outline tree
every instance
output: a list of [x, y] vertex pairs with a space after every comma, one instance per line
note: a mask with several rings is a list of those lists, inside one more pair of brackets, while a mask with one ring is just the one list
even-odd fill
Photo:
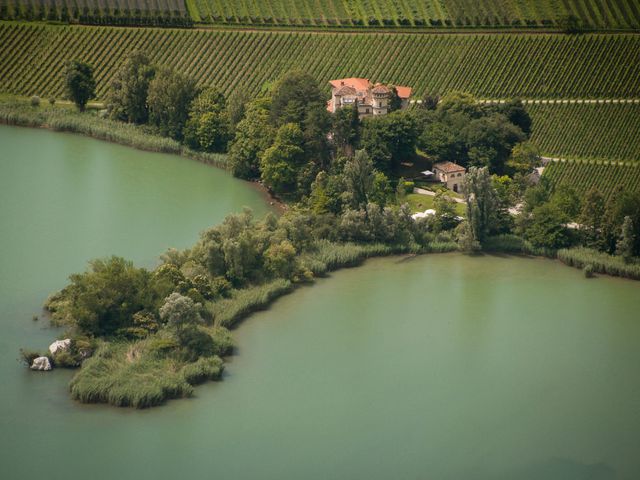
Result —
[[267, 187], [275, 193], [282, 195], [295, 195], [297, 181], [299, 170], [304, 160], [303, 139], [303, 134], [297, 124], [293, 123], [281, 125], [278, 131], [275, 142], [272, 146], [265, 151], [260, 160], [261, 178]]
[[427, 110], [436, 110], [437, 107], [440, 100], [440, 97], [437, 95], [425, 94], [421, 100], [420, 107]]
[[537, 167], [541, 165], [541, 156], [538, 147], [530, 141], [524, 141], [514, 145], [514, 146], [511, 152], [511, 156], [506, 163], [508, 172], [513, 175], [517, 173], [524, 175], [528, 175]]
[[179, 293], [175, 292], [168, 296], [159, 311], [160, 319], [169, 326], [174, 328], [179, 331], [186, 327], [198, 324], [202, 321], [199, 313], [200, 305], [195, 303], [192, 299]]
[[65, 80], [66, 92], [68, 96], [76, 105], [81, 112], [85, 110], [87, 102], [91, 99], [95, 97], [95, 90], [96, 86], [93, 74], [93, 66], [75, 59], [66, 64]]
[[557, 249], [566, 247], [570, 245], [570, 239], [566, 224], [568, 220], [567, 215], [554, 204], [550, 202], [537, 207], [532, 212], [524, 228], [524, 236], [534, 247], [552, 249]]
[[351, 193], [352, 203], [355, 208], [364, 208], [369, 201], [369, 195], [373, 188], [375, 176], [375, 170], [372, 162], [365, 150], [358, 150], [353, 158], [346, 163], [344, 169], [344, 174], [346, 181], [347, 190]]
[[273, 86], [271, 95], [270, 118], [273, 124], [279, 127], [287, 123], [294, 123], [301, 125], [304, 123], [310, 111], [320, 108], [326, 112], [325, 95], [320, 89], [315, 78], [309, 74], [301, 71], [292, 71], [287, 73]]
[[606, 203], [602, 229], [602, 238], [604, 245], [604, 249], [609, 253], [615, 253], [617, 240], [622, 236], [622, 227], [624, 223], [624, 217], [628, 215], [631, 219], [632, 228], [634, 232], [633, 239], [634, 246], [633, 253], [637, 257], [640, 253], [640, 192], [627, 191], [619, 187], [614, 194], [610, 196]]
[[246, 112], [246, 106], [249, 102], [251, 98], [247, 91], [243, 89], [234, 91], [229, 97], [226, 106], [229, 119], [234, 128], [244, 117]]
[[497, 195], [493, 186], [491, 177], [487, 168], [481, 168], [471, 167], [465, 176], [464, 183], [464, 189], [467, 217], [471, 234], [473, 240], [482, 244], [486, 239], [494, 227], [495, 223], [495, 211], [497, 204]]
[[161, 133], [177, 140], [183, 140], [183, 130], [189, 115], [190, 106], [197, 93], [196, 83], [194, 79], [174, 70], [164, 67], [159, 70], [149, 84], [148, 94], [149, 122], [159, 128]]
[[520, 128], [527, 138], [530, 136], [532, 124], [533, 122], [522, 101], [518, 99], [514, 99], [502, 104], [498, 104], [497, 111], [505, 116], [511, 123]]
[[296, 248], [288, 240], [284, 240], [276, 244], [270, 245], [266, 250], [264, 254], [264, 264], [266, 269], [273, 277], [280, 278], [292, 279], [298, 268]]
[[589, 247], [598, 249], [602, 248], [603, 244], [601, 237], [605, 207], [604, 197], [595, 186], [586, 193], [578, 219], [580, 227], [580, 231], [584, 245]]
[[357, 106], [347, 106], [340, 108], [333, 114], [332, 123], [332, 138], [338, 154], [352, 155], [359, 142], [361, 129], [361, 123], [359, 119], [358, 109]]
[[467, 147], [469, 151], [469, 161], [471, 165], [480, 167], [487, 166], [491, 172], [501, 175], [505, 172], [505, 163], [511, 154], [513, 148], [518, 142], [522, 142], [526, 137], [520, 128], [513, 124], [503, 114], [491, 114], [471, 121], [462, 132]]
[[622, 257], [626, 263], [630, 263], [633, 257], [634, 251], [635, 235], [632, 218], [629, 216], [625, 216], [623, 223], [621, 236], [617, 243], [617, 248], [616, 253]]
[[259, 164], [260, 158], [267, 148], [271, 146], [275, 135], [275, 131], [269, 120], [269, 112], [256, 102], [248, 105], [246, 114], [244, 119], [240, 121], [237, 125], [235, 138], [232, 143], [229, 149], [229, 159], [233, 175], [240, 178], [249, 179], [258, 178], [260, 175]]
[[443, 122], [437, 121], [428, 124], [418, 139], [418, 147], [437, 161], [456, 161], [457, 153], [460, 149], [460, 145], [455, 130]]
[[363, 124], [361, 147], [367, 151], [378, 170], [388, 175], [394, 172], [399, 167], [400, 163], [412, 160], [415, 156], [415, 150], [418, 133], [416, 121], [413, 115], [406, 111], [397, 111], [386, 115], [366, 118]]
[[225, 152], [232, 135], [230, 122], [226, 108], [226, 101], [224, 95], [215, 88], [206, 88], [192, 102], [189, 114], [189, 118], [184, 129], [184, 135], [185, 141], [190, 147], [211, 152]]
[[123, 121], [140, 124], [147, 122], [149, 114], [147, 100], [149, 85], [155, 75], [156, 69], [144, 52], [134, 51], [129, 54], [121, 66], [115, 74], [106, 99], [107, 108], [111, 117]]
[[391, 112], [399, 110], [402, 108], [402, 101], [395, 86], [392, 86], [390, 90], [391, 90], [391, 94], [390, 96], [388, 112], [390, 113]]
[[89, 270], [85, 273], [70, 275], [71, 284], [53, 298], [53, 307], [54, 317], [79, 329], [81, 333], [92, 335], [110, 335], [123, 328], [131, 327], [133, 316], [136, 312], [153, 309], [155, 300], [152, 296], [149, 287], [150, 275], [148, 271], [134, 267], [132, 263], [120, 257], [92, 260], [89, 264]]

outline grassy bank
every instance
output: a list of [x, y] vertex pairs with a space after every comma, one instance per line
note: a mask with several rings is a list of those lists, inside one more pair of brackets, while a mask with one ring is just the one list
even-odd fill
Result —
[[99, 112], [90, 110], [83, 113], [78, 112], [66, 106], [49, 105], [42, 101], [40, 106], [33, 106], [25, 99], [11, 97], [0, 99], [0, 122], [9, 125], [45, 128], [57, 131], [78, 133], [94, 138], [148, 151], [180, 155], [222, 168], [226, 169], [228, 165], [226, 155], [198, 152], [192, 150], [172, 139], [155, 134], [150, 128], [116, 121], [100, 117]]

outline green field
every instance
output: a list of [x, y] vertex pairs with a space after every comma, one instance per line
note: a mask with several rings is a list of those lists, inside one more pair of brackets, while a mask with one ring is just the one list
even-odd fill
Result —
[[573, 14], [585, 25], [594, 28], [638, 28], [640, 24], [640, 8], [636, 0], [538, 0], [534, 1], [520, 0], [300, 0], [263, 0], [257, 1], [233, 0], [190, 0], [186, 3], [194, 20], [213, 23], [267, 25], [314, 26], [335, 26], [358, 27], [364, 26], [411, 27], [556, 27], [562, 24], [562, 20]]
[[561, 188], [569, 186], [573, 188], [580, 194], [586, 193], [591, 187], [596, 186], [606, 198], [614, 194], [619, 186], [631, 191], [640, 191], [640, 163], [629, 162], [625, 164], [611, 163], [604, 161], [571, 161], [552, 162], [547, 165], [543, 175], [549, 179], [556, 188]]
[[545, 156], [566, 158], [603, 159], [640, 162], [640, 103], [616, 104], [612, 103], [584, 104], [556, 104], [531, 104], [526, 106], [533, 120], [533, 131], [532, 140], [538, 145]]
[[144, 29], [105, 27], [60, 26], [0, 22], [0, 91], [20, 95], [61, 96], [63, 92], [62, 72], [66, 61], [77, 57], [94, 65], [98, 86], [98, 97], [103, 97], [114, 72], [127, 53], [135, 49], [145, 50], [154, 62], [169, 65], [195, 77], [201, 84], [215, 85], [227, 93], [241, 88], [255, 94], [265, 82], [272, 81], [291, 69], [301, 69], [312, 74], [323, 84], [334, 77], [361, 76], [377, 81], [410, 85], [418, 96], [428, 92], [441, 94], [454, 90], [465, 90], [482, 97], [535, 97], [539, 98], [586, 97], [640, 97], [640, 36], [632, 34], [595, 34], [576, 36], [555, 35], [483, 34], [422, 35], [418, 34], [358, 34], [213, 30]]

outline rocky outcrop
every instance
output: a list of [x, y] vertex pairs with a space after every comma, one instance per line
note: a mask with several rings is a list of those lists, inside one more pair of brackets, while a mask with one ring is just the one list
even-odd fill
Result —
[[47, 371], [51, 370], [52, 368], [51, 364], [48, 357], [44, 356], [42, 356], [34, 359], [32, 364], [30, 367], [32, 370]]
[[49, 346], [49, 350], [52, 355], [54, 355], [58, 352], [63, 350], [67, 350], [70, 346], [71, 344], [71, 340], [69, 339], [66, 339], [62, 340], [58, 340], [54, 342]]

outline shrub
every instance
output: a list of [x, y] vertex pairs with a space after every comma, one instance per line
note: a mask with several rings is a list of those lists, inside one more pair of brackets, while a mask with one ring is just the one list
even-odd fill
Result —
[[52, 106], [54, 106], [56, 102], [56, 101], [55, 97], [50, 97], [48, 100], [49, 104]]
[[40, 105], [40, 97], [36, 95], [35, 95], [30, 98], [30, 105], [33, 107], [39, 107]]

